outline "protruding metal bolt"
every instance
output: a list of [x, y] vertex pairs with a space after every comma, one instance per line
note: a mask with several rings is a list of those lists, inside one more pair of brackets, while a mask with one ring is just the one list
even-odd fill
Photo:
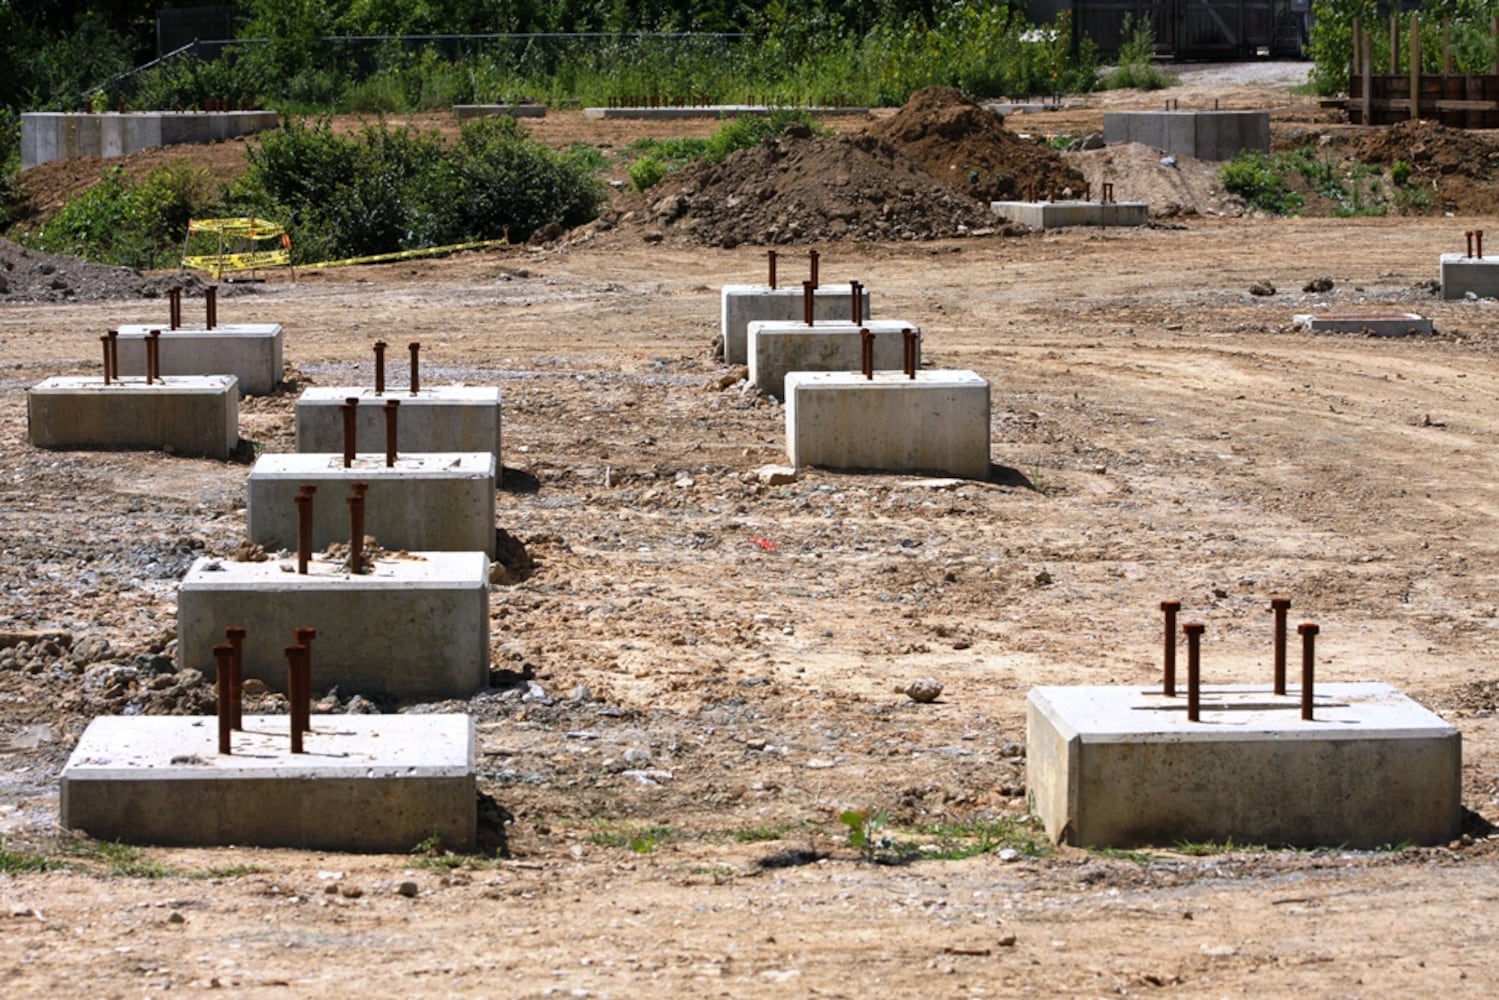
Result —
[[1163, 694], [1168, 697], [1175, 697], [1176, 663], [1176, 619], [1181, 606], [1181, 601], [1169, 600], [1161, 602], [1160, 609], [1164, 614], [1164, 640], [1163, 649], [1164, 673]]
[[225, 629], [225, 634], [232, 651], [230, 663], [230, 699], [232, 722], [232, 728], [243, 731], [243, 646], [248, 630], [242, 626], [230, 626]]
[[357, 408], [359, 401], [358, 397], [346, 397], [345, 402], [340, 406], [343, 422], [343, 464], [345, 468], [351, 468], [356, 455], [357, 437]]
[[1114, 182], [1106, 181], [1102, 183], [1102, 203], [1109, 204], [1114, 202]]
[[233, 718], [230, 673], [230, 662], [234, 649], [227, 643], [212, 646], [212, 651], [216, 661], [216, 676], [215, 680], [218, 747], [218, 754], [232, 754], [232, 724]]
[[1320, 632], [1318, 624], [1306, 622], [1299, 625], [1297, 630], [1302, 639], [1301, 716], [1302, 720], [1313, 721], [1315, 645], [1315, 636]]
[[862, 284], [857, 281], [850, 281], [851, 294], [850, 309], [851, 323], [856, 326], [861, 326], [863, 322]]
[[805, 325], [811, 327], [814, 322], [814, 295], [815, 285], [810, 281], [803, 281], [803, 320]]
[[1464, 233], [1466, 243], [1465, 258], [1473, 258], [1473, 237], [1474, 233], [1471, 229]]
[[1291, 606], [1291, 599], [1284, 597], [1273, 597], [1269, 603], [1274, 615], [1273, 650], [1273, 674], [1274, 694], [1283, 696], [1287, 693], [1286, 682], [1287, 636], [1286, 628], [1288, 611]]
[[161, 330], [150, 330], [145, 342], [146, 360], [146, 383], [150, 386], [160, 375], [160, 360], [159, 349]]
[[903, 364], [904, 371], [909, 379], [915, 380], [918, 366], [919, 340], [919, 334], [911, 328], [902, 328]]
[[375, 394], [378, 396], [383, 394], [385, 385], [385, 352], [387, 345], [384, 341], [378, 341], [373, 345], [375, 362]]
[[108, 334], [100, 334], [100, 339], [103, 355], [103, 384], [107, 386], [111, 384], [113, 374], [111, 365], [110, 344], [110, 339]]
[[304, 753], [303, 740], [303, 731], [299, 724], [299, 714], [296, 708], [299, 697], [300, 664], [306, 652], [306, 646], [299, 644], [291, 644], [284, 647], [288, 668], [288, 677], [287, 682], [289, 709], [290, 751], [293, 755]]
[[298, 696], [292, 701], [291, 708], [298, 715], [295, 724], [304, 732], [311, 732], [310, 717], [310, 694], [311, 648], [312, 640], [316, 638], [317, 632], [315, 628], [304, 626], [294, 629], [293, 633], [296, 643], [302, 646], [304, 651], [300, 656], [297, 665]]
[[774, 291], [777, 287], [777, 251], [773, 249], [767, 251], [768, 269], [768, 288]]
[[815, 290], [819, 285], [819, 254], [817, 250], [813, 249], [809, 251], [809, 276], [812, 287]]
[[861, 328], [859, 332], [861, 341], [861, 372], [868, 381], [873, 379], [874, 334], [868, 328]]
[[384, 407], [386, 436], [386, 466], [392, 468], [395, 464], [397, 455], [398, 433], [397, 425], [399, 400], [395, 399], [388, 399]]
[[169, 317], [170, 329], [174, 331], [181, 327], [182, 317], [182, 294], [183, 290], [181, 286], [169, 288]]
[[118, 330], [110, 330], [107, 335], [109, 339], [109, 367], [110, 371], [115, 378], [120, 378], [120, 371], [118, 351]]
[[206, 316], [206, 325], [209, 330], [215, 329], [217, 325], [217, 286], [210, 285], [205, 290]]
[[294, 500], [297, 509], [298, 539], [297, 543], [298, 575], [306, 575], [312, 548], [313, 528], [313, 497], [317, 487], [312, 484], [303, 484]]
[[411, 396], [418, 396], [420, 389], [419, 360], [420, 342], [413, 342], [408, 345], [410, 356], [410, 392]]
[[1200, 639], [1205, 630], [1205, 624], [1193, 622], [1182, 625], [1182, 629], [1187, 638], [1188, 646], [1188, 720], [1192, 722], [1200, 721]]
[[348, 566], [350, 574], [359, 575], [364, 571], [362, 567], [365, 508], [365, 493], [368, 488], [368, 483], [353, 483], [351, 495], [347, 499], [350, 512], [350, 546]]
[[1475, 230], [1474, 234], [1476, 250], [1476, 257], [1480, 260], [1484, 258], [1483, 249], [1483, 230]]

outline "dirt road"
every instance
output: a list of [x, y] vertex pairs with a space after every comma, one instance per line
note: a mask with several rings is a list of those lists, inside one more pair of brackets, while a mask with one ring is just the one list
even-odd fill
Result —
[[[400, 335], [423, 341], [424, 382], [497, 382], [505, 389], [505, 479], [498, 518], [537, 566], [492, 596], [493, 666], [533, 680], [496, 687], [459, 706], [478, 717], [482, 788], [512, 814], [510, 860], [341, 856], [255, 849], [110, 851], [57, 838], [56, 770], [92, 712], [158, 706], [142, 682], [109, 700], [90, 671], [0, 669], [0, 825], [11, 857], [58, 869], [0, 875], [0, 961], [8, 996], [129, 995], [216, 985], [247, 995], [659, 996], [695, 991], [727, 996], [1288, 995], [1333, 996], [1490, 995], [1495, 976], [1499, 800], [1496, 549], [1499, 545], [1499, 319], [1492, 302], [1439, 302], [1428, 289], [1439, 255], [1494, 219], [1194, 220], [1189, 226], [890, 246], [823, 246], [822, 280], [863, 280], [879, 317], [920, 322], [928, 364], [975, 370], [992, 381], [994, 483], [806, 471], [790, 486], [761, 486], [752, 470], [785, 456], [782, 408], [729, 384], [710, 354], [721, 283], [760, 279], [761, 253], [648, 246], [619, 231], [567, 249], [517, 249], [273, 281], [220, 299], [222, 320], [284, 322], [295, 373], [322, 385], [368, 380], [370, 342]], [[1209, 682], [1256, 681], [1269, 671], [1268, 597], [1281, 592], [1321, 625], [1319, 678], [1391, 681], [1462, 729], [1470, 844], [1373, 852], [1289, 851], [1185, 845], [1128, 853], [1049, 849], [1024, 817], [1023, 697], [1033, 683], [1153, 683], [1158, 675], [1158, 601], [1177, 597], [1208, 624], [1204, 671]], [[170, 648], [176, 578], [194, 554], [232, 555], [243, 529], [244, 466], [145, 454], [41, 453], [25, 444], [25, 388], [49, 375], [94, 369], [95, 331], [167, 310], [161, 301], [19, 306], [0, 309], [0, 630], [108, 640], [110, 664]], [[1436, 336], [1403, 339], [1308, 335], [1291, 329], [1290, 315], [1318, 306], [1415, 308], [1436, 320]], [[875, 865], [849, 846], [840, 811], [883, 811], [889, 835], [941, 856], [996, 846], [969, 858]], [[266, 450], [290, 450], [293, 393], [245, 403], [241, 433]], [[928, 674], [947, 685], [941, 702], [917, 706], [892, 688]], [[1331, 293], [1299, 291], [1326, 275]]]

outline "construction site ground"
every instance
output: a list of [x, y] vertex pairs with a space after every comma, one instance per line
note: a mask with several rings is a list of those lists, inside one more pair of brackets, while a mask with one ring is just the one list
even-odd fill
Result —
[[[217, 306], [222, 322], [283, 322], [291, 388], [241, 404], [241, 435], [261, 451], [290, 451], [297, 387], [372, 383], [372, 342], [422, 342], [423, 383], [498, 383], [504, 390], [504, 480], [497, 499], [508, 573], [490, 597], [494, 686], [465, 702], [375, 708], [473, 713], [486, 831], [508, 839], [504, 856], [352, 855], [247, 848], [120, 848], [59, 831], [57, 771], [93, 714], [201, 709], [205, 684], [169, 668], [177, 578], [198, 554], [234, 558], [244, 531], [247, 466], [152, 453], [43, 452], [26, 444], [26, 388], [54, 374], [99, 372], [99, 332], [168, 313], [165, 298], [4, 304], [0, 313], [0, 827], [0, 968], [7, 997], [130, 996], [218, 987], [245, 996], [839, 996], [1488, 996], [1499, 973], [1499, 676], [1493, 657], [1499, 625], [1499, 312], [1492, 301], [1442, 301], [1432, 291], [1440, 257], [1495, 217], [1264, 219], [1195, 216], [1163, 226], [918, 242], [820, 244], [822, 281], [863, 281], [877, 316], [920, 324], [926, 366], [975, 370], [992, 382], [991, 481], [805, 470], [790, 484], [766, 485], [755, 470], [785, 460], [784, 410], [714, 358], [721, 284], [762, 280], [764, 248], [683, 246], [622, 225], [582, 239], [227, 285]], [[1207, 683], [1269, 681], [1272, 595], [1291, 596], [1293, 621], [1318, 621], [1318, 679], [1391, 682], [1462, 730], [1464, 835], [1451, 843], [1367, 851], [1174, 842], [1132, 852], [1054, 847], [1026, 816], [1024, 701], [1033, 684], [1157, 684], [1163, 598], [1204, 622]], [[1290, 317], [1319, 310], [1415, 309], [1436, 322], [1430, 337], [1309, 336]], [[872, 848], [852, 846], [841, 813], [878, 815]], [[940, 700], [921, 705], [895, 690], [928, 675], [945, 685]], [[619, 143], [651, 126], [581, 121]], [[357, 692], [317, 692], [327, 708], [371, 707]], [[782, 256], [782, 280], [802, 280], [800, 247]]]

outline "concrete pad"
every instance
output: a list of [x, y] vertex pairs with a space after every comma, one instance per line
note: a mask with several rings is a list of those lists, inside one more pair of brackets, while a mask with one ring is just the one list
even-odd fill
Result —
[[290, 754], [287, 716], [245, 716], [245, 731], [234, 733], [231, 756], [217, 754], [217, 723], [214, 717], [172, 716], [97, 717], [90, 723], [61, 774], [61, 822], [66, 829], [81, 829], [97, 839], [154, 845], [283, 847], [307, 850], [405, 853], [435, 833], [450, 850], [473, 850], [478, 842], [473, 721], [465, 714], [419, 715], [312, 715], [302, 754]]
[[986, 481], [990, 473], [990, 384], [970, 370], [917, 371], [914, 381], [899, 371], [876, 371], [871, 381], [858, 372], [791, 372], [785, 377], [785, 408], [789, 460], [798, 468], [812, 465], [838, 469], [941, 473]]
[[487, 104], [453, 105], [453, 112], [458, 119], [463, 120], [474, 118], [508, 116], [519, 118], [536, 118], [545, 117], [546, 105], [534, 103], [497, 103]]
[[352, 576], [342, 564], [313, 559], [306, 575], [296, 574], [296, 558], [247, 563], [199, 557], [185, 575], [178, 592], [178, 665], [216, 674], [212, 646], [224, 642], [225, 627], [245, 626], [244, 673], [284, 692], [287, 666], [284, 650], [298, 626], [318, 629], [312, 650], [312, 690], [321, 692], [336, 685], [344, 691], [402, 699], [465, 698], [487, 686], [489, 678], [489, 561], [483, 551], [467, 552], [420, 552], [379, 560], [373, 572]]
[[258, 458], [249, 475], [247, 516], [249, 540], [272, 550], [296, 548], [298, 514], [294, 498], [304, 483], [318, 486], [312, 508], [313, 547], [320, 549], [349, 538], [350, 524], [346, 500], [355, 481], [369, 483], [365, 507], [365, 530], [385, 548], [418, 551], [481, 551], [493, 558], [495, 537], [495, 458], [488, 451], [465, 453], [422, 453], [397, 456], [395, 466], [386, 467], [384, 454], [357, 455], [349, 469], [344, 467], [342, 454], [265, 454]]
[[400, 453], [485, 451], [493, 453], [498, 474], [501, 461], [501, 390], [497, 387], [475, 386], [449, 386], [423, 387], [415, 397], [404, 389], [387, 389], [384, 395], [376, 395], [371, 387], [307, 387], [295, 405], [295, 433], [298, 452], [343, 454], [343, 430], [340, 407], [347, 398], [357, 397], [356, 451], [384, 451], [385, 441], [384, 402], [389, 399], [399, 400], [398, 446]]
[[167, 376], [148, 385], [143, 379], [114, 380], [107, 386], [99, 376], [65, 376], [50, 378], [27, 391], [29, 441], [36, 447], [69, 450], [161, 449], [184, 455], [228, 459], [238, 444], [238, 384], [233, 375]]
[[1398, 337], [1416, 334], [1430, 334], [1433, 329], [1432, 321], [1416, 313], [1395, 311], [1391, 312], [1299, 314], [1293, 316], [1293, 323], [1314, 333], [1342, 333], [1361, 334], [1379, 337]]
[[1476, 298], [1499, 298], [1499, 257], [1470, 257], [1457, 253], [1441, 254], [1440, 269], [1442, 299], [1450, 300], [1467, 298], [1470, 293]]
[[1038, 230], [1077, 226], [1127, 227], [1149, 225], [1148, 204], [1143, 202], [1112, 202], [1106, 203], [1069, 200], [1052, 202], [1028, 201], [995, 201], [990, 203], [991, 211], [1004, 220]]
[[912, 329], [918, 336], [916, 367], [920, 366], [919, 326], [896, 320], [867, 321], [861, 326], [835, 321], [816, 322], [811, 328], [798, 321], [755, 321], [748, 324], [747, 347], [750, 381], [762, 391], [779, 399], [784, 397], [784, 378], [790, 371], [860, 371], [862, 364], [862, 329], [868, 329], [874, 336], [874, 366], [876, 370], [900, 370], [904, 363], [903, 329]]
[[1242, 151], [1269, 152], [1269, 111], [1179, 110], [1106, 112], [1104, 116], [1104, 137], [1107, 144], [1138, 142], [1165, 152], [1212, 161], [1229, 160]]
[[[582, 109], [586, 119], [630, 119], [669, 120], [706, 117], [715, 118], [732, 118], [748, 116], [768, 116], [781, 108], [765, 105], [721, 104], [677, 107], [657, 107], [643, 106], [621, 107], [591, 107]], [[866, 116], [870, 113], [867, 107], [849, 106], [841, 107], [813, 107], [798, 109], [816, 117], [845, 116]]]
[[279, 127], [281, 118], [276, 111], [181, 112], [149, 111], [121, 113], [34, 112], [21, 114], [21, 150], [23, 170], [57, 159], [85, 157], [120, 157], [152, 147], [184, 143], [207, 143]]
[[1315, 687], [1314, 721], [1300, 720], [1299, 691], [1276, 697], [1268, 686], [1242, 685], [1204, 687], [1198, 724], [1187, 721], [1185, 688], [1173, 699], [1157, 690], [1117, 686], [1036, 687], [1028, 695], [1028, 800], [1053, 840], [1081, 846], [1124, 847], [1206, 841], [1280, 845], [1374, 847], [1399, 843], [1442, 844], [1461, 832], [1461, 739], [1458, 730], [1384, 683], [1332, 683]]
[[283, 332], [280, 323], [220, 325], [211, 330], [204, 328], [182, 328], [171, 330], [159, 325], [131, 324], [118, 327], [119, 374], [125, 376], [145, 376], [145, 343], [151, 330], [160, 330], [160, 370], [163, 375], [233, 375], [238, 380], [240, 392], [247, 395], [266, 395], [273, 392], [283, 377]]
[[[801, 283], [771, 288], [767, 285], [724, 285], [721, 292], [721, 334], [723, 342], [724, 361], [728, 364], [747, 364], [747, 326], [752, 321], [798, 321], [804, 319], [804, 292]], [[850, 321], [852, 314], [852, 289], [850, 283], [820, 285], [813, 293], [813, 321]], [[869, 293], [867, 288], [862, 291], [862, 315], [867, 320], [871, 318]]]

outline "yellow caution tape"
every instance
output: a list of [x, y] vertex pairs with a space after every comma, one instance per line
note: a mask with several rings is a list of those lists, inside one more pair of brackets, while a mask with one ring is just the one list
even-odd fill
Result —
[[214, 233], [230, 236], [253, 239], [272, 239], [283, 235], [286, 231], [280, 223], [251, 217], [216, 219], [190, 219], [188, 229], [189, 235], [200, 233]]
[[211, 271], [217, 274], [226, 271], [250, 270], [264, 267], [281, 266], [291, 265], [290, 252], [284, 249], [268, 251], [261, 251], [199, 256], [184, 256], [181, 261], [181, 267], [186, 268]]
[[478, 241], [428, 248], [305, 264], [300, 265], [305, 268], [330, 268], [363, 264], [386, 262], [430, 256], [434, 256], [471, 249], [479, 249], [501, 245], [510, 245], [507, 237], [502, 239]]

